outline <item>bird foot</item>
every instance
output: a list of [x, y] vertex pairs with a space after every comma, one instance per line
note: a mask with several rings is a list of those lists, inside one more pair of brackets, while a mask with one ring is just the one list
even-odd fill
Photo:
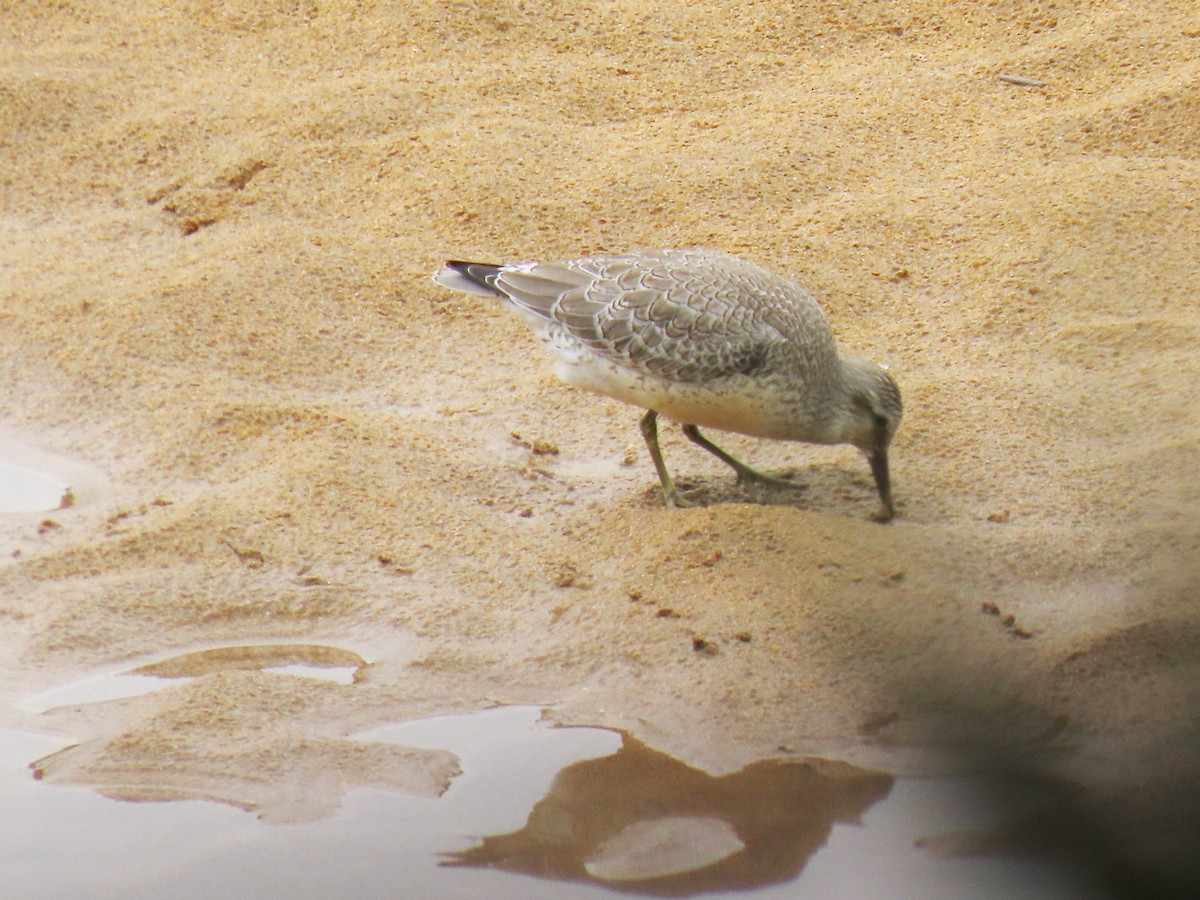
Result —
[[753, 483], [775, 488], [780, 488], [792, 490], [807, 490], [808, 484], [796, 482], [783, 477], [768, 475], [747, 466], [741, 468], [737, 470], [737, 484], [744, 484]]
[[663, 496], [665, 506], [672, 509], [681, 508], [693, 508], [698, 505], [696, 502], [689, 500], [673, 489], [671, 492], [664, 491]]

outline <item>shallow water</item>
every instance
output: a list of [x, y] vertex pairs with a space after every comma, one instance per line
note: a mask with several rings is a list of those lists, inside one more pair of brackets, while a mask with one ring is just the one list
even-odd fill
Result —
[[374, 789], [352, 789], [334, 815], [306, 824], [272, 825], [231, 806], [199, 801], [121, 803], [86, 788], [38, 782], [30, 776], [29, 763], [63, 747], [60, 739], [0, 730], [0, 857], [9, 896], [324, 898], [328, 897], [579, 898], [623, 893], [721, 896], [771, 898], [844, 898], [1097, 897], [1099, 892], [1048, 862], [994, 856], [969, 859], [940, 858], [913, 846], [922, 836], [1003, 822], [1038, 798], [1015, 795], [1003, 809], [981, 799], [979, 779], [892, 779], [835, 763], [812, 772], [801, 762], [766, 760], [720, 779], [708, 776], [615, 731], [597, 728], [555, 728], [542, 723], [536, 707], [509, 707], [382, 726], [350, 736], [354, 740], [448, 749], [460, 757], [462, 772], [438, 799]]
[[0, 513], [16, 513], [49, 511], [60, 508], [68, 502], [69, 485], [51, 475], [22, 466], [0, 461]]
[[328, 681], [340, 684], [352, 683], [368, 662], [352, 651], [329, 645], [285, 643], [251, 645], [219, 645], [188, 653], [149, 660], [133, 668], [127, 666], [103, 672], [23, 698], [17, 705], [23, 712], [42, 713], [59, 707], [76, 706], [140, 696], [203, 675], [238, 669], [264, 671]]

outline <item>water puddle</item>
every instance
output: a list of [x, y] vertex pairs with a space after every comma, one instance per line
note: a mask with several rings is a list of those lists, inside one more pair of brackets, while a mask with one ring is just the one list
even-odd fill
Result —
[[52, 511], [72, 504], [73, 496], [69, 485], [53, 476], [22, 466], [0, 461], [0, 513], [19, 513]]
[[867, 810], [888, 795], [894, 781], [890, 776], [824, 760], [762, 760], [729, 775], [715, 776], [689, 766], [624, 734], [615, 753], [571, 764], [558, 773], [548, 791], [533, 806], [520, 830], [484, 837], [477, 846], [449, 855], [446, 865], [494, 868], [645, 894], [678, 895], [718, 891], [742, 891], [794, 880], [838, 823], [856, 823]]
[[217, 646], [171, 657], [163, 660], [138, 666], [132, 673], [161, 678], [190, 678], [225, 671], [277, 671], [346, 684], [352, 683], [369, 663], [354, 651], [331, 645], [279, 643], [270, 644]]
[[[598, 728], [554, 728], [533, 707], [503, 707], [470, 714], [436, 717], [378, 727], [350, 735], [336, 758], [374, 757], [392, 751], [453, 753], [460, 771], [440, 795], [343, 785], [337, 804], [323, 818], [290, 825], [269, 824], [228, 802], [115, 802], [86, 787], [34, 781], [28, 763], [62, 749], [62, 741], [0, 730], [0, 850], [7, 894], [26, 897], [294, 898], [356, 897], [523, 898], [552, 900], [633, 895], [787, 898], [1097, 898], [1103, 894], [1047, 861], [996, 855], [970, 858], [928, 852], [916, 845], [923, 838], [999, 824], [1039, 798], [1005, 788], [1006, 806], [980, 801], [980, 779], [901, 779], [825, 760], [766, 759], [721, 777], [699, 771], [621, 732]], [[245, 779], [336, 778], [328, 766], [286, 768], [275, 765], [243, 773]], [[159, 672], [174, 672], [230, 663], [207, 651], [178, 657]]]
[[234, 671], [265, 671], [350, 685], [359, 678], [369, 662], [351, 650], [329, 645], [279, 643], [273, 644], [216, 646], [146, 662], [137, 666], [99, 674], [25, 698], [16, 705], [23, 711], [40, 714], [56, 708], [79, 706], [140, 696], [205, 675]]

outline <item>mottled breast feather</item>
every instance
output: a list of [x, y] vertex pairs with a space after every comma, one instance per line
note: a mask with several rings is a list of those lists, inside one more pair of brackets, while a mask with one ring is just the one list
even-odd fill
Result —
[[534, 263], [504, 268], [493, 284], [519, 308], [555, 326], [599, 356], [636, 372], [674, 382], [699, 383], [758, 372], [769, 360], [816, 372], [836, 356], [833, 334], [820, 307], [801, 287], [752, 263], [725, 254], [700, 250], [663, 250], [562, 262]]

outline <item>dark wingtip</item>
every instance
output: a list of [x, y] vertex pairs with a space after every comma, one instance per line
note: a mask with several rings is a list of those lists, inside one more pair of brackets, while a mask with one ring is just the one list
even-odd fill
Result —
[[446, 267], [451, 269], [478, 286], [495, 293], [494, 282], [495, 277], [499, 272], [501, 267], [497, 265], [457, 260], [446, 261]]

